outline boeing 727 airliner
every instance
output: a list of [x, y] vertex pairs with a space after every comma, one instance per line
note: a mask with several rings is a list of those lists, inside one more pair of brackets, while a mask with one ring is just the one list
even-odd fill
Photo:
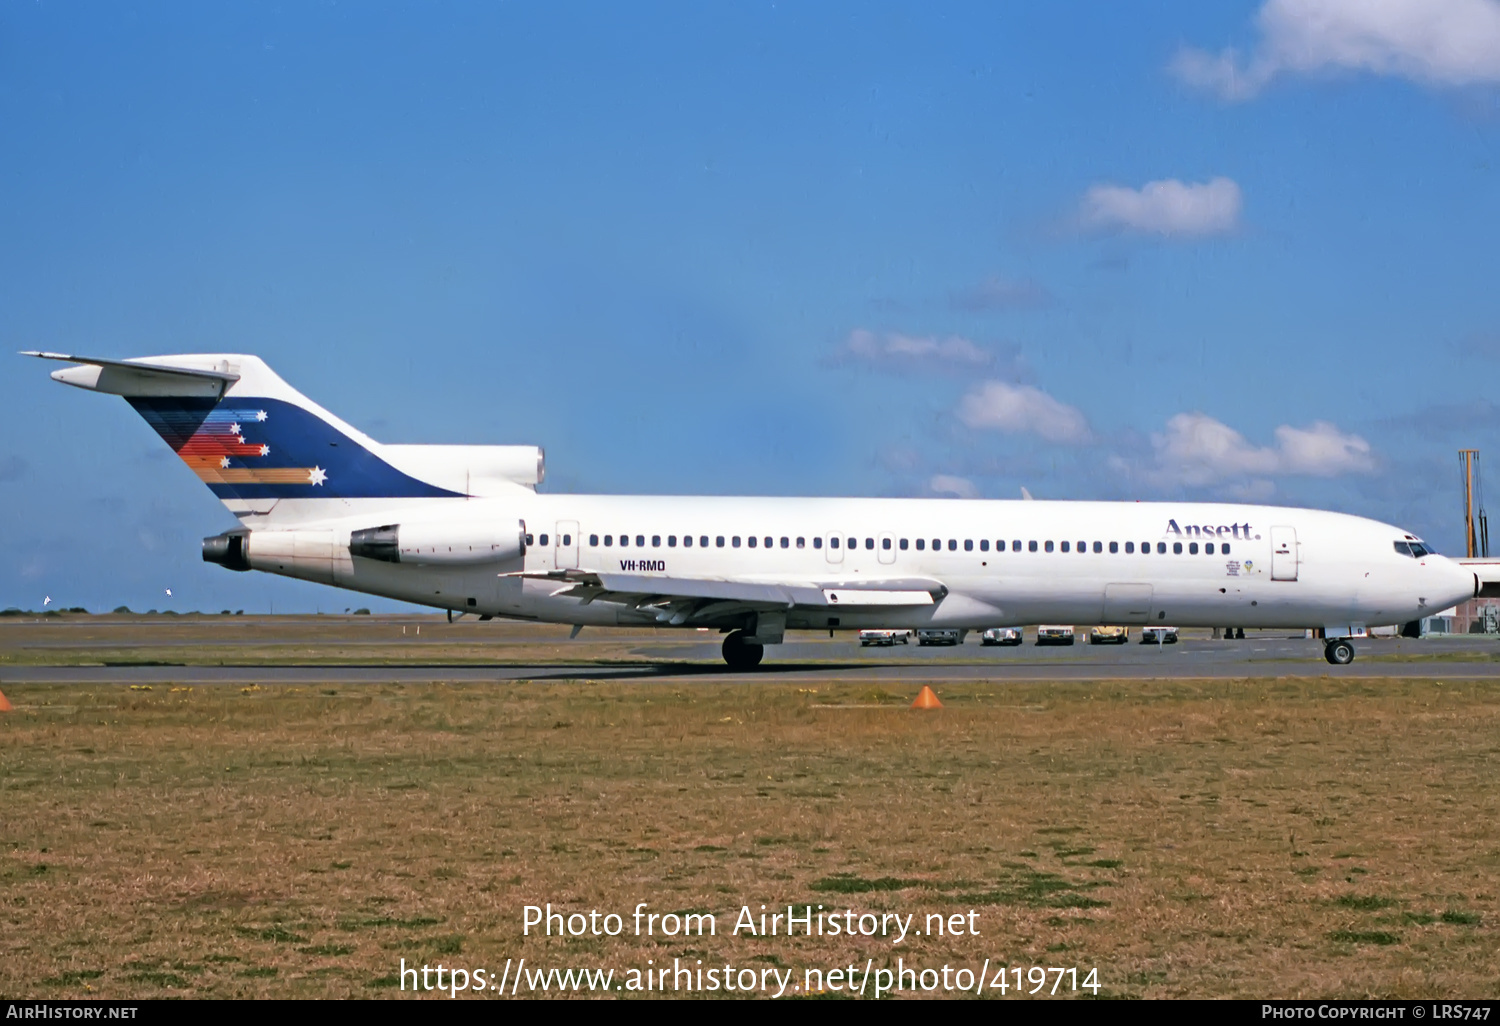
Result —
[[203, 541], [203, 559], [235, 571], [258, 570], [449, 610], [582, 626], [661, 626], [717, 629], [730, 667], [753, 668], [788, 629], [940, 628], [977, 629], [1040, 623], [1321, 628], [1329, 663], [1349, 663], [1364, 628], [1413, 622], [1496, 586], [1400, 528], [1342, 513], [1238, 504], [564, 495], [537, 493], [544, 474], [543, 450], [529, 446], [381, 445], [298, 393], [254, 355], [200, 354], [113, 360], [40, 352], [27, 354], [76, 364], [51, 374], [60, 383], [124, 397], [240, 521], [237, 527]]

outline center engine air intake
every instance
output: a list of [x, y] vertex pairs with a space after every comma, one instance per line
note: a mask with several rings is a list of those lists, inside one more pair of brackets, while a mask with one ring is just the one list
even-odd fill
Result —
[[501, 522], [392, 524], [351, 532], [349, 549], [352, 556], [392, 563], [424, 565], [459, 565], [508, 561], [524, 556], [526, 550], [524, 521]]

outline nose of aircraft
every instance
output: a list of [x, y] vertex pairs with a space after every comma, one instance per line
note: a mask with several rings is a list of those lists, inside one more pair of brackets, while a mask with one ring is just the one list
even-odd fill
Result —
[[1476, 579], [1472, 570], [1446, 557], [1440, 557], [1442, 566], [1434, 568], [1442, 571], [1437, 583], [1445, 590], [1442, 597], [1429, 597], [1427, 605], [1439, 609], [1445, 609], [1474, 597], [1476, 592]]

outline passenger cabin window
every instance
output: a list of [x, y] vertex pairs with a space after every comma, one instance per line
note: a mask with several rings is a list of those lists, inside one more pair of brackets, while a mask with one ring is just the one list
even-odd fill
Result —
[[688, 535], [683, 537], [683, 547], [693, 547], [693, 536]]
[[545, 546], [548, 544], [548, 535], [544, 533], [539, 536], [539, 541], [540, 545]]
[[741, 547], [741, 540], [740, 536], [732, 536], [731, 541], [731, 547], [736, 548]]
[[619, 543], [621, 547], [628, 547], [629, 543], [629, 536], [625, 534], [622, 534], [619, 539]]
[[669, 535], [667, 538], [667, 543], [668, 547], [676, 547], [677, 543], [677, 536], [673, 535]]
[[874, 539], [866, 537], [865, 542], [865, 548], [868, 550], [873, 550], [875, 546], [874, 545]]
[[1162, 542], [1157, 542], [1157, 554], [1165, 554], [1167, 550], [1166, 543]]
[[[1093, 542], [1093, 551], [1096, 553], [1102, 553], [1102, 543], [1097, 541]], [[1114, 551], [1114, 543], [1111, 543], [1111, 551]]]
[[[709, 547], [709, 536], [700, 536], [699, 541], [700, 547]], [[719, 546], [722, 547], [723, 543], [722, 537], [719, 540]]]
[[942, 547], [941, 539], [936, 539], [936, 538], [932, 540], [932, 549], [935, 551], [940, 551]]
[[[1035, 553], [1038, 549], [1038, 543], [1034, 540], [1028, 541], [1028, 547], [1029, 551]], [[1051, 544], [1049, 541], [1048, 545], [1048, 549], [1050, 552]]]
[[[530, 546], [534, 544], [534, 536], [530, 533], [525, 534], [525, 545]], [[1398, 543], [1397, 542], [1398, 546], [1402, 543]], [[1409, 555], [1409, 549], [1407, 553]]]
[[764, 546], [767, 548], [773, 548], [773, 538], [767, 535], [764, 539]]
[[858, 545], [858, 540], [855, 538], [847, 538], [846, 548], [850, 549], [856, 549]]
[[1199, 550], [1199, 545], [1197, 542], [1189, 543], [1189, 554], [1198, 554]]
[[605, 535], [603, 543], [606, 547], [612, 547], [613, 543], [613, 535]]
[[889, 538], [881, 538], [881, 546], [882, 550], [889, 551], [892, 547], [892, 540]]
[[899, 548], [902, 552], [908, 550], [908, 539], [903, 538], [899, 540]]
[[914, 541], [917, 551], [924, 551], [926, 546], [926, 540], [922, 538], [919, 538]]
[[1119, 549], [1119, 543], [1115, 541], [1111, 541], [1109, 544], [1109, 551], [1112, 555], [1118, 553]]
[[1220, 546], [1221, 554], [1226, 555], [1230, 554], [1230, 545], [1227, 543], [1222, 543]]
[[1047, 540], [1044, 544], [1044, 548], [1046, 552], [1050, 553], [1054, 551], [1054, 544], [1052, 540]]
[[[1017, 552], [1022, 551], [1022, 540], [1013, 540], [1012, 545], [1012, 551]], [[1031, 550], [1035, 552], [1035, 542], [1031, 542]]]
[[1060, 552], [1066, 553], [1070, 551], [1070, 543], [1066, 541], [1060, 542]]
[[1080, 553], [1087, 553], [1087, 543], [1083, 541], [1079, 541], [1077, 544], [1077, 551]]
[[562, 539], [562, 545], [566, 546], [570, 546], [572, 543], [570, 534], [565, 534]]
[[756, 536], [748, 536], [747, 541], [748, 547], [753, 548], [757, 548], [758, 540]]
[[1183, 546], [1181, 542], [1173, 542], [1173, 554], [1181, 554], [1183, 550]]
[[1133, 554], [1135, 550], [1135, 543], [1127, 541], [1124, 547], [1125, 554]]
[[957, 551], [957, 539], [948, 539], [948, 551]]
[[979, 544], [980, 544], [980, 551], [985, 552], [989, 551], [990, 542], [986, 539], [982, 539]]
[[721, 548], [725, 546], [725, 536], [716, 536], [716, 546]]
[[1212, 555], [1215, 553], [1215, 544], [1210, 542], [1211, 543], [1205, 543], [1204, 548], [1205, 554]]
[[635, 537], [635, 545], [638, 547], [644, 547], [645, 543], [645, 538], [642, 534]]
[[589, 539], [589, 545], [592, 547], [597, 547], [599, 543], [599, 536], [590, 534]]
[[829, 542], [830, 548], [837, 549], [840, 547], [840, 538], [836, 537], [830, 537]]
[[814, 549], [822, 549], [822, 541], [821, 537], [813, 537], [813, 545]]

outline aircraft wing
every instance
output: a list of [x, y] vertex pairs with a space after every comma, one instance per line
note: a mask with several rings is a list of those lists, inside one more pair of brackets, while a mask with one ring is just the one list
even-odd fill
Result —
[[932, 605], [947, 594], [946, 586], [932, 578], [916, 578], [773, 581], [675, 577], [570, 569], [519, 573], [503, 575], [556, 581], [561, 585], [554, 594], [580, 598], [585, 604], [598, 601], [629, 605], [638, 609], [655, 608], [676, 623], [707, 619], [734, 611], [757, 610], [787, 610], [795, 607], [838, 608], [911, 607]]

